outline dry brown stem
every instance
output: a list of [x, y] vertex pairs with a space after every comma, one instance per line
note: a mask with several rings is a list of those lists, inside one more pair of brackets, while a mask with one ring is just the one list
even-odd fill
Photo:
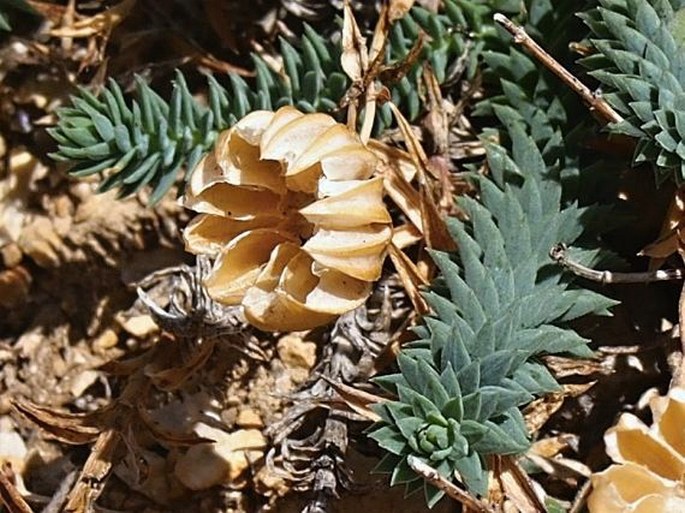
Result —
[[521, 45], [549, 70], [556, 75], [569, 87], [580, 96], [591, 112], [604, 123], [618, 123], [624, 120], [600, 95], [593, 92], [532, 39], [523, 28], [517, 25], [500, 13], [496, 13], [493, 20], [506, 29], [514, 37], [514, 42]]

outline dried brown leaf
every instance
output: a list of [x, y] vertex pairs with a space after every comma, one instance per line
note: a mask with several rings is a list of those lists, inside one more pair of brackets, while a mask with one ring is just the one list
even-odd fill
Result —
[[92, 448], [88, 458], [74, 487], [69, 494], [63, 511], [70, 513], [90, 513], [93, 509], [93, 505], [104, 488], [104, 484], [111, 472], [113, 459], [121, 440], [119, 433], [112, 429], [108, 429], [99, 435], [95, 444]]
[[456, 250], [456, 243], [449, 233], [445, 220], [446, 216], [440, 212], [437, 205], [429, 191], [425, 188], [421, 188], [421, 210], [424, 221], [424, 235], [428, 248], [446, 251], [452, 251]]
[[383, 2], [380, 13], [376, 23], [369, 51], [369, 59], [371, 63], [369, 67], [369, 72], [366, 81], [369, 82], [376, 79], [378, 72], [383, 64], [390, 25], [388, 16], [389, 12], [389, 7], [387, 2]]
[[418, 229], [414, 225], [409, 223], [406, 223], [393, 229], [393, 234], [392, 243], [399, 249], [403, 249], [417, 243], [424, 238]]
[[[418, 171], [419, 184], [423, 185], [428, 183], [428, 176], [435, 172], [430, 168], [427, 156], [420, 142], [414, 133], [409, 122], [393, 102], [388, 103], [396, 120], [409, 154]], [[436, 175], [433, 175], [434, 178], [440, 178]]]
[[448, 112], [446, 111], [441, 89], [438, 81], [431, 67], [425, 66], [422, 75], [423, 81], [426, 85], [426, 89], [428, 98], [427, 113], [423, 121], [424, 126], [430, 135], [432, 140], [435, 152], [439, 155], [447, 155], [449, 148], [449, 138], [450, 128]]
[[567, 481], [572, 486], [576, 486], [579, 478], [588, 478], [592, 473], [589, 467], [582, 462], [569, 458], [558, 457], [554, 458], [540, 456], [535, 454], [531, 454], [526, 457], [545, 473], [558, 479]]
[[91, 414], [73, 414], [54, 410], [50, 408], [40, 406], [25, 400], [16, 400], [11, 403], [15, 411], [51, 436], [67, 444], [80, 445], [91, 443], [97, 438], [100, 432], [99, 426], [102, 420], [102, 411]]
[[27, 0], [27, 2], [35, 11], [39, 13], [41, 17], [45, 18], [50, 21], [54, 25], [58, 25], [61, 21], [65, 13], [68, 8], [65, 6], [46, 2], [48, 1]]
[[647, 256], [651, 258], [650, 265], [651, 270], [658, 269], [668, 257], [685, 247], [685, 233], [682, 232], [685, 227], [685, 186], [681, 186], [675, 193], [664, 218], [658, 239], [648, 245], [639, 252], [639, 255]]
[[348, 1], [346, 1], [344, 7], [342, 38], [341, 66], [350, 79], [354, 82], [358, 82], [362, 80], [369, 66], [369, 56], [365, 40], [360, 30]]
[[409, 153], [395, 146], [392, 146], [376, 139], [371, 139], [367, 145], [382, 162], [395, 168], [403, 177], [406, 182], [411, 182], [415, 179], [417, 172], [416, 168]]
[[[150, 352], [145, 352], [145, 353], [123, 360], [113, 360], [107, 362], [98, 369], [112, 376], [128, 376], [133, 374], [146, 364], [150, 359]], [[159, 344], [163, 344], [167, 340], [163, 337]]]
[[401, 60], [395, 61], [389, 64], [381, 66], [378, 72], [378, 78], [384, 85], [388, 86], [399, 82], [413, 67], [417, 62], [421, 55], [425, 42], [426, 37], [424, 32], [419, 32], [419, 35], [407, 54]]
[[566, 398], [572, 397], [576, 397], [584, 393], [595, 385], [596, 381], [585, 384], [571, 384], [563, 385], [561, 391], [549, 394], [541, 398], [534, 401], [527, 406], [524, 412], [524, 417], [529, 431], [533, 433], [537, 432], [562, 405]]
[[391, 101], [389, 104], [402, 134], [410, 155], [418, 171], [419, 195], [423, 231], [428, 248], [451, 251], [457, 248], [447, 229], [444, 216], [440, 212], [433, 196], [433, 180], [437, 179], [440, 184], [441, 178], [429, 164], [425, 151], [416, 137], [408, 121]]
[[388, 13], [388, 18], [391, 24], [398, 20], [405, 16], [413, 6], [416, 0], [390, 0], [389, 4]]
[[[682, 242], [677, 231], [673, 231], [667, 233], [662, 237], [651, 243], [642, 249], [638, 254], [652, 258], [653, 260], [662, 261], [677, 251]], [[659, 266], [660, 262], [655, 265]]]
[[552, 458], [568, 448], [573, 442], [577, 443], [578, 436], [567, 433], [541, 439], [534, 442], [529, 450], [527, 454], [532, 454], [547, 458]]
[[185, 381], [189, 377], [200, 369], [204, 365], [214, 349], [216, 340], [213, 338], [203, 340], [199, 347], [195, 347], [192, 353], [188, 359], [184, 361], [176, 351], [173, 352], [177, 358], [176, 361], [181, 360], [180, 364], [161, 370], [146, 369], [145, 374], [156, 387], [165, 391], [173, 391], [178, 389]]
[[391, 243], [389, 246], [389, 255], [397, 271], [401, 281], [416, 311], [421, 315], [425, 315], [429, 310], [428, 306], [421, 294], [420, 287], [429, 285], [427, 277], [423, 276], [414, 263], [400, 250]]
[[496, 475], [498, 479], [507, 502], [509, 502], [521, 513], [544, 513], [546, 509], [541, 499], [537, 494], [527, 474], [520, 467], [512, 457], [508, 456], [504, 456], [500, 458], [499, 471]]
[[379, 166], [379, 172], [383, 173], [384, 181], [384, 187], [387, 194], [407, 217], [420, 233], [424, 234], [423, 218], [421, 214], [421, 202], [419, 193], [410, 183], [405, 180], [403, 175], [393, 166], [382, 163]]
[[371, 409], [371, 405], [376, 404], [384, 400], [383, 398], [337, 381], [330, 380], [324, 376], [324, 378], [338, 394], [340, 397], [351, 410], [372, 422], [381, 421], [380, 416]]
[[[381, 158], [381, 162], [378, 167], [380, 172], [384, 177], [384, 185], [386, 192], [394, 202], [411, 221], [419, 232], [422, 233], [429, 246], [436, 249], [451, 250], [455, 249], [455, 244], [448, 231], [444, 219], [445, 215], [440, 213], [437, 206], [428, 192], [426, 187], [421, 187], [419, 192], [408, 182], [416, 173], [416, 159], [411, 159], [405, 152], [394, 150], [377, 142], [374, 146], [374, 150]], [[407, 161], [414, 160], [413, 164]]]
[[573, 376], [575, 377], [582, 376], [586, 376], [590, 377], [600, 375], [606, 375], [612, 372], [612, 369], [608, 366], [606, 361], [600, 361], [593, 359], [583, 359], [558, 356], [546, 356], [543, 358], [545, 364], [553, 373], [557, 379]]

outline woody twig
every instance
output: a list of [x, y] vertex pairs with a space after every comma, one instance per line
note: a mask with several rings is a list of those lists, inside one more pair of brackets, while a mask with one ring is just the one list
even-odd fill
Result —
[[534, 41], [523, 28], [517, 25], [500, 13], [494, 14], [494, 20], [509, 32], [514, 37], [514, 42], [524, 47], [530, 54], [564, 82], [570, 88], [578, 94], [590, 110], [594, 114], [603, 122], [607, 124], [620, 122], [624, 120], [600, 95], [593, 92], [584, 84]]

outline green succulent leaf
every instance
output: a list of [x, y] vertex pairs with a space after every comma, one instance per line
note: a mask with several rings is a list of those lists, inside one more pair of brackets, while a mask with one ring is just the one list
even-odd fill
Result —
[[387, 425], [369, 433], [368, 436], [379, 443], [379, 446], [391, 453], [397, 455], [403, 454], [407, 446], [407, 442], [400, 433]]
[[440, 382], [447, 393], [448, 403], [454, 398], [461, 396], [462, 392], [457, 374], [454, 371], [450, 363], [448, 363], [445, 367], [439, 378]]
[[479, 453], [473, 451], [464, 457], [454, 462], [454, 466], [462, 481], [471, 492], [477, 496], [486, 496], [488, 483], [487, 478], [487, 474], [484, 469], [482, 458]]
[[524, 430], [518, 428], [518, 420], [514, 421], [504, 415], [503, 418], [496, 418], [496, 421], [486, 421], [484, 424], [488, 429], [482, 439], [473, 444], [473, 450], [483, 455], [492, 454], [504, 455], [521, 453], [527, 449], [529, 445], [529, 441]]
[[416, 481], [418, 477], [408, 464], [406, 456], [397, 463], [392, 472], [391, 479], [391, 486], [398, 484], [404, 484]]
[[425, 492], [425, 497], [426, 503], [430, 509], [437, 504], [444, 496], [445, 492], [431, 485], [426, 483], [424, 488]]

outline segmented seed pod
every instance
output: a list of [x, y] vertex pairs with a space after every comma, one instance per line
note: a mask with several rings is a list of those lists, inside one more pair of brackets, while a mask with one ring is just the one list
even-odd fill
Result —
[[593, 490], [588, 499], [590, 513], [652, 513], [685, 511], [685, 435], [685, 388], [673, 388], [666, 397], [656, 398], [651, 404], [654, 421], [650, 429], [633, 414], [623, 414], [616, 425], [607, 431], [605, 438], [607, 453], [616, 464], [603, 471], [592, 475]]
[[250, 113], [220, 135], [213, 151], [200, 162], [187, 187], [183, 204], [199, 214], [189, 224], [184, 233], [186, 249], [196, 254], [207, 254], [215, 258], [214, 267], [205, 284], [213, 299], [228, 305], [243, 305], [247, 321], [261, 329], [271, 331], [287, 331], [307, 329], [324, 324], [362, 304], [370, 293], [373, 282], [379, 278], [388, 245], [392, 236], [391, 218], [384, 204], [382, 177], [373, 177], [378, 159], [360, 140], [358, 136], [326, 114], [304, 114], [287, 105], [275, 112], [257, 111]]

